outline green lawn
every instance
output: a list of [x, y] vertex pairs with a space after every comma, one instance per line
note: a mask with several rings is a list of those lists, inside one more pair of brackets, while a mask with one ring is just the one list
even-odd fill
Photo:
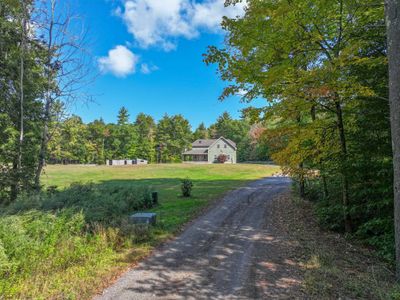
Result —
[[[160, 206], [151, 210], [159, 213], [164, 225], [168, 227], [168, 231], [174, 231], [181, 225], [192, 218], [193, 214], [210, 202], [227, 191], [242, 185], [248, 181], [268, 176], [279, 171], [278, 167], [270, 165], [249, 164], [223, 165], [168, 164], [158, 165], [126, 166], [117, 167], [103, 166], [47, 166], [42, 179], [45, 185], [55, 185], [62, 188], [67, 186], [74, 182], [91, 182], [109, 185], [143, 185], [150, 186], [159, 192]], [[193, 195], [190, 199], [183, 200], [180, 196], [180, 179], [189, 178], [194, 182]]]
[[[108, 166], [48, 166], [41, 180], [45, 186], [56, 186], [67, 193], [70, 184], [76, 182], [84, 183], [92, 182], [97, 186], [110, 190], [118, 186], [136, 187], [147, 186], [159, 192], [159, 205], [151, 210], [159, 213], [158, 225], [149, 231], [142, 231], [132, 227], [129, 232], [120, 223], [114, 226], [107, 224], [85, 224], [85, 212], [71, 214], [68, 208], [53, 210], [38, 209], [0, 214], [0, 297], [11, 298], [60, 298], [64, 299], [89, 298], [104, 287], [118, 274], [146, 255], [159, 243], [173, 236], [184, 224], [195, 216], [211, 202], [230, 190], [238, 187], [249, 181], [268, 176], [280, 170], [278, 166], [255, 164], [219, 165], [165, 164], [161, 165], [131, 166], [112, 167]], [[180, 179], [189, 178], [194, 182], [192, 198], [182, 198], [180, 194]], [[127, 211], [115, 218], [126, 219], [131, 212]], [[27, 198], [28, 207], [34, 199]], [[101, 208], [95, 206], [91, 209], [95, 211]]]

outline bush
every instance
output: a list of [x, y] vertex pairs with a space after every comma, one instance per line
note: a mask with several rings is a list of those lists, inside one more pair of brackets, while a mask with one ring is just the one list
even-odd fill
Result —
[[108, 247], [100, 239], [86, 232], [85, 227], [84, 216], [80, 213], [73, 213], [69, 210], [65, 210], [57, 213], [43, 212], [33, 210], [19, 215], [3, 216], [0, 219], [0, 295], [5, 295], [6, 298], [17, 298], [14, 293], [19, 294], [18, 289], [12, 288], [17, 286], [21, 278], [34, 276], [39, 274], [40, 270], [50, 270], [61, 271], [70, 266], [83, 263], [89, 256]]
[[191, 196], [192, 186], [193, 188], [193, 183], [192, 181], [188, 179], [184, 179], [183, 181], [182, 179], [181, 191], [182, 189], [182, 196], [185, 197], [189, 197]]
[[[73, 270], [81, 267], [87, 270], [97, 270], [102, 263], [109, 263], [120, 249], [131, 247], [132, 243], [148, 241], [152, 238], [152, 230], [147, 228], [140, 228], [129, 223], [128, 216], [135, 210], [149, 208], [153, 205], [150, 188], [119, 185], [72, 184], [68, 189], [61, 191], [54, 189], [29, 195], [22, 195], [12, 204], [0, 213], [0, 298], [25, 298], [34, 299], [38, 292], [44, 287], [39, 284], [49, 282], [49, 276], [57, 276], [69, 269]], [[35, 291], [25, 290], [27, 278], [34, 281]], [[57, 297], [47, 293], [43, 298], [64, 298], [65, 295]], [[46, 292], [51, 293], [53, 287], [49, 287]]]
[[223, 154], [220, 154], [217, 159], [219, 163], [225, 163], [227, 160], [227, 155]]
[[75, 213], [82, 212], [85, 217], [85, 221], [91, 225], [95, 223], [100, 223], [106, 225], [118, 225], [121, 221], [121, 217], [138, 210], [151, 208], [153, 206], [152, 195], [152, 190], [147, 186], [136, 187], [121, 185], [97, 185], [92, 183], [86, 184], [74, 183], [66, 190], [59, 192], [50, 191], [27, 195], [23, 195], [7, 208], [7, 213], [11, 214], [34, 209], [48, 211], [56, 211], [68, 208], [70, 210]]

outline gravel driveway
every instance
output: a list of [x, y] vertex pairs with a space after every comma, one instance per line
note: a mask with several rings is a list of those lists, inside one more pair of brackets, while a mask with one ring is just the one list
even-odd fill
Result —
[[298, 267], [285, 256], [285, 249], [288, 245], [284, 235], [276, 231], [269, 217], [271, 213], [271, 204], [275, 197], [288, 190], [290, 182], [287, 178], [274, 177], [255, 181], [246, 186], [229, 193], [204, 215], [195, 221], [173, 241], [167, 243], [139, 265], [126, 273], [112, 286], [95, 299], [274, 299], [285, 299], [294, 297], [300, 293], [300, 282]]

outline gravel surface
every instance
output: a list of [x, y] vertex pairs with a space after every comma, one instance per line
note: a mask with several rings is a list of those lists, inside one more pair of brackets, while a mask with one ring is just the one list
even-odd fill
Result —
[[301, 278], [298, 266], [284, 255], [291, 241], [278, 231], [271, 220], [272, 206], [274, 199], [289, 189], [290, 178], [272, 177], [253, 182], [246, 186], [230, 192], [204, 215], [196, 220], [181, 234], [175, 239], [167, 243], [133, 269], [124, 274], [115, 284], [104, 291], [97, 299], [285, 299], [301, 297]]

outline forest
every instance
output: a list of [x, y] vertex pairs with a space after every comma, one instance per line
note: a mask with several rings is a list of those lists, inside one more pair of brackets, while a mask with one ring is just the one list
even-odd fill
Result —
[[207, 128], [202, 122], [193, 132], [189, 121], [181, 115], [170, 116], [166, 114], [157, 122], [149, 115], [140, 112], [133, 122], [129, 122], [129, 112], [123, 106], [119, 111], [116, 124], [106, 124], [102, 119], [84, 124], [79, 116], [71, 116], [60, 122], [54, 123], [50, 135], [47, 162], [52, 163], [68, 164], [72, 163], [89, 164], [104, 164], [107, 159], [143, 158], [152, 163], [173, 163], [182, 161], [182, 152], [190, 147], [192, 142], [198, 139], [214, 139], [222, 136], [234, 140], [238, 146], [238, 161], [268, 161], [267, 147], [265, 143], [260, 143], [257, 138], [262, 129], [261, 124], [254, 123], [244, 114], [241, 119], [235, 120], [226, 111], [214, 123]]

